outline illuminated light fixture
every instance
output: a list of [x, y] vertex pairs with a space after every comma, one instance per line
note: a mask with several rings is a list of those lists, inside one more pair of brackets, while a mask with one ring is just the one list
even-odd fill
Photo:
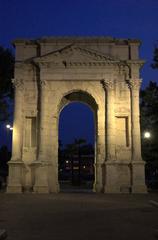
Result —
[[8, 124], [7, 123], [6, 128], [10, 129], [12, 127]]
[[87, 167], [83, 166], [84, 169]]
[[150, 139], [149, 138], [151, 137], [151, 133], [147, 131], [144, 133], [144, 138]]
[[66, 162], [67, 163], [69, 163], [68, 159]]
[[13, 129], [13, 127], [10, 127], [11, 132]]

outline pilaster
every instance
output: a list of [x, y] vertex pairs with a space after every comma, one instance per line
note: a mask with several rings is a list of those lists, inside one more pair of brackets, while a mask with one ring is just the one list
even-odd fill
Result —
[[9, 163], [9, 176], [8, 181], [7, 192], [10, 193], [22, 192], [22, 171], [23, 165], [22, 158], [22, 154], [23, 134], [23, 107], [24, 101], [23, 103], [24, 89], [24, 83], [22, 79], [13, 79], [13, 84], [15, 89], [15, 93], [14, 112], [14, 117], [13, 130], [12, 157]]
[[104, 167], [105, 155], [105, 97], [102, 99], [104, 99], [102, 103], [101, 102], [98, 108], [96, 120], [96, 125], [97, 123], [96, 130], [96, 160], [94, 168], [95, 170], [95, 180], [93, 188], [95, 192], [103, 192]]
[[43, 193], [47, 193], [49, 192], [48, 179], [48, 161], [46, 148], [47, 144], [47, 126], [46, 122], [47, 108], [47, 92], [48, 86], [47, 81], [43, 80], [40, 80], [39, 85], [39, 93], [38, 91], [39, 99], [39, 103], [38, 116], [39, 120], [38, 133], [38, 139], [37, 158], [36, 163], [35, 161], [32, 165], [34, 170], [35, 179], [35, 183], [33, 188], [34, 192]]
[[146, 192], [145, 179], [145, 175], [144, 166], [145, 164], [141, 156], [141, 148], [140, 129], [140, 119], [139, 100], [139, 92], [141, 84], [141, 79], [132, 79], [132, 78], [127, 80], [130, 89], [131, 97], [131, 126], [132, 146], [132, 159], [131, 165], [132, 173], [132, 192], [137, 193], [144, 193]]
[[120, 165], [117, 161], [115, 151], [115, 115], [114, 110], [115, 98], [114, 85], [114, 81], [112, 80], [103, 80], [102, 83], [103, 87], [105, 91], [106, 99], [106, 107], [105, 105], [106, 112], [105, 110], [106, 118], [106, 133], [105, 131], [106, 137], [106, 150], [105, 169], [104, 173], [105, 175], [104, 180], [105, 178], [104, 188], [104, 192], [113, 193], [118, 193], [120, 192], [119, 177], [118, 179], [119, 172], [118, 174], [119, 169], [118, 165]]

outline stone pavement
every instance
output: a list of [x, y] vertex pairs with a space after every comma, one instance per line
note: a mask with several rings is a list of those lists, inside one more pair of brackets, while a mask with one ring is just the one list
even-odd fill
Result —
[[105, 194], [83, 193], [67, 193], [38, 195], [36, 194], [8, 194], [0, 193], [0, 229], [7, 229], [8, 240], [78, 240], [103, 240], [154, 240], [158, 231], [158, 207], [154, 204], [158, 202], [158, 194], [134, 195]]

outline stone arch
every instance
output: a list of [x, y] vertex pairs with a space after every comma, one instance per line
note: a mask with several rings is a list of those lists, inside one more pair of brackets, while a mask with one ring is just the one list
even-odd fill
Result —
[[75, 101], [81, 102], [87, 105], [91, 108], [92, 111], [97, 111], [98, 107], [98, 105], [94, 97], [87, 91], [79, 89], [74, 89], [76, 90], [72, 90], [65, 93], [60, 100], [60, 102], [58, 106], [58, 111], [61, 111], [65, 106], [71, 102], [77, 102]]
[[86, 105], [90, 108], [93, 113], [94, 117], [94, 126], [95, 142], [94, 146], [95, 150], [94, 163], [94, 173], [95, 179], [93, 189], [94, 193], [96, 190], [97, 174], [96, 168], [97, 164], [97, 152], [98, 146], [97, 148], [98, 142], [97, 138], [98, 134], [98, 123], [97, 125], [98, 119], [98, 105], [94, 97], [87, 91], [79, 89], [72, 89], [72, 90], [65, 92], [67, 93], [62, 94], [62, 99], [61, 97], [58, 106], [58, 127], [59, 125], [60, 114], [64, 107], [66, 106], [70, 103], [75, 102], [80, 102]]
[[[12, 158], [9, 164], [9, 172], [7, 192], [21, 192], [26, 189], [29, 189], [39, 193], [58, 192], [57, 169], [58, 147], [58, 115], [63, 106], [70, 101], [77, 99], [80, 96], [71, 92], [80, 91], [89, 94], [93, 98], [97, 104], [97, 145], [96, 178], [95, 191], [99, 192], [103, 191], [112, 193], [129, 192], [146, 192], [144, 176], [144, 163], [141, 157], [140, 124], [139, 123], [139, 91], [141, 80], [139, 77], [139, 71], [144, 62], [143, 60], [139, 59], [138, 49], [140, 44], [138, 40], [107, 38], [106, 37], [84, 38], [77, 37], [73, 38], [43, 38], [36, 40], [16, 40], [14, 44], [17, 50], [15, 67], [16, 67], [14, 83], [15, 89], [15, 102], [13, 132], [13, 139]], [[30, 181], [28, 181], [25, 166], [30, 167]], [[29, 144], [25, 145], [24, 131], [26, 131], [29, 140]], [[86, 103], [96, 109], [93, 101], [88, 98]], [[32, 140], [35, 134], [37, 134], [35, 147]], [[130, 131], [129, 140], [127, 142], [127, 136]], [[81, 96], [80, 101], [87, 99]], [[34, 66], [38, 67], [36, 72]]]

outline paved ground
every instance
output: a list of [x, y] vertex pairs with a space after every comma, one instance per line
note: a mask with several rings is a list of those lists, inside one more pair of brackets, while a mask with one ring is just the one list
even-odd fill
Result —
[[156, 239], [155, 232], [158, 228], [158, 207], [152, 206], [149, 200], [158, 201], [158, 194], [136, 195], [110, 195], [86, 193], [65, 193], [45, 195], [29, 194], [6, 194], [0, 193], [0, 228], [5, 228], [8, 233], [8, 240], [80, 240], [115, 240], [149, 240]]

